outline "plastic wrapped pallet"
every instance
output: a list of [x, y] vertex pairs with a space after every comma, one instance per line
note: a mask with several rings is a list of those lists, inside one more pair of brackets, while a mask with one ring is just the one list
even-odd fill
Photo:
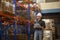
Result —
[[43, 40], [53, 40], [53, 38], [54, 34], [53, 36], [54, 32], [53, 34], [54, 30], [53, 31], [54, 27], [53, 29], [54, 22], [53, 24], [54, 20], [52, 19], [44, 19], [46, 27], [44, 31], [43, 32]]
[[52, 34], [52, 30], [44, 30], [43, 33], [43, 40], [53, 40]]

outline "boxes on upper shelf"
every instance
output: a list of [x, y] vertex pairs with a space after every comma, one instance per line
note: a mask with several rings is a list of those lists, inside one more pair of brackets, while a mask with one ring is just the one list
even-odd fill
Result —
[[1, 0], [0, 1], [0, 11], [1, 9]]
[[14, 11], [13, 9], [14, 7], [14, 3], [13, 5], [12, 0], [4, 0], [0, 3], [2, 4], [2, 8], [3, 10], [1, 11], [7, 11], [11, 13], [15, 12]]

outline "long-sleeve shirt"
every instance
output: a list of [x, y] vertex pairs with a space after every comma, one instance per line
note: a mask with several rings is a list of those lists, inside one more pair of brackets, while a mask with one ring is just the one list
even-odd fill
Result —
[[34, 25], [34, 28], [37, 30], [42, 30], [42, 28], [45, 28], [45, 22], [41, 20], [37, 21]]

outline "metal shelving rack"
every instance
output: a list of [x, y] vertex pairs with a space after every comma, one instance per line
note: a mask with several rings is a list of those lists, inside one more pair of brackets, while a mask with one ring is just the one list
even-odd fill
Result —
[[[0, 36], [0, 40], [2, 40], [2, 37], [4, 37], [3, 40], [12, 40], [10, 39], [9, 29], [11, 27], [12, 24], [14, 29], [13, 31], [14, 39], [13, 40], [18, 40], [16, 38], [17, 33], [16, 33], [16, 27], [19, 19], [21, 21], [24, 18], [22, 17], [22, 19], [20, 19], [20, 17], [16, 13], [17, 10], [16, 9], [17, 6], [16, 5], [17, 0], [9, 0], [9, 1], [8, 0], [2, 0], [1, 2], [2, 2], [2, 11], [0, 11], [0, 34], [1, 36]], [[27, 8], [27, 13], [29, 14], [27, 16], [29, 17], [26, 19], [26, 20], [24, 19], [22, 22], [24, 21], [25, 22], [26, 21], [26, 22], [28, 22], [28, 25], [27, 25], [28, 26], [28, 40], [30, 40], [30, 22], [29, 22], [30, 21], [30, 11], [31, 9], [30, 9], [30, 2], [24, 2], [27, 3], [28, 6], [28, 8]], [[6, 24], [3, 24], [4, 21], [6, 21], [7, 25]], [[3, 30], [2, 25], [6, 27]], [[8, 35], [6, 35], [6, 31], [5, 30], [7, 30], [8, 32], [7, 33]], [[22, 7], [24, 11], [24, 7]], [[7, 6], [6, 8], [5, 6]], [[7, 4], [7, 3], [9, 3]], [[10, 6], [10, 5], [12, 5]], [[9, 7], [7, 8], [7, 7]], [[10, 7], [12, 7], [10, 8]], [[29, 19], [27, 20], [27, 19]], [[11, 2], [11, 3], [10, 2]], [[33, 2], [32, 2], [33, 3]], [[5, 4], [6, 4], [6, 5]], [[20, 9], [19, 9], [20, 10]], [[24, 20], [25, 20], [25, 21]], [[21, 23], [20, 23], [21, 24]], [[19, 25], [20, 26], [20, 25]], [[4, 33], [3, 33], [4, 32]], [[7, 37], [7, 38], [6, 38]]]

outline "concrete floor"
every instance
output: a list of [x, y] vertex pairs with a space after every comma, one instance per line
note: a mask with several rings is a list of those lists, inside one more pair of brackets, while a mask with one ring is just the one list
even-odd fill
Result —
[[56, 40], [60, 40], [60, 39], [56, 39]]

